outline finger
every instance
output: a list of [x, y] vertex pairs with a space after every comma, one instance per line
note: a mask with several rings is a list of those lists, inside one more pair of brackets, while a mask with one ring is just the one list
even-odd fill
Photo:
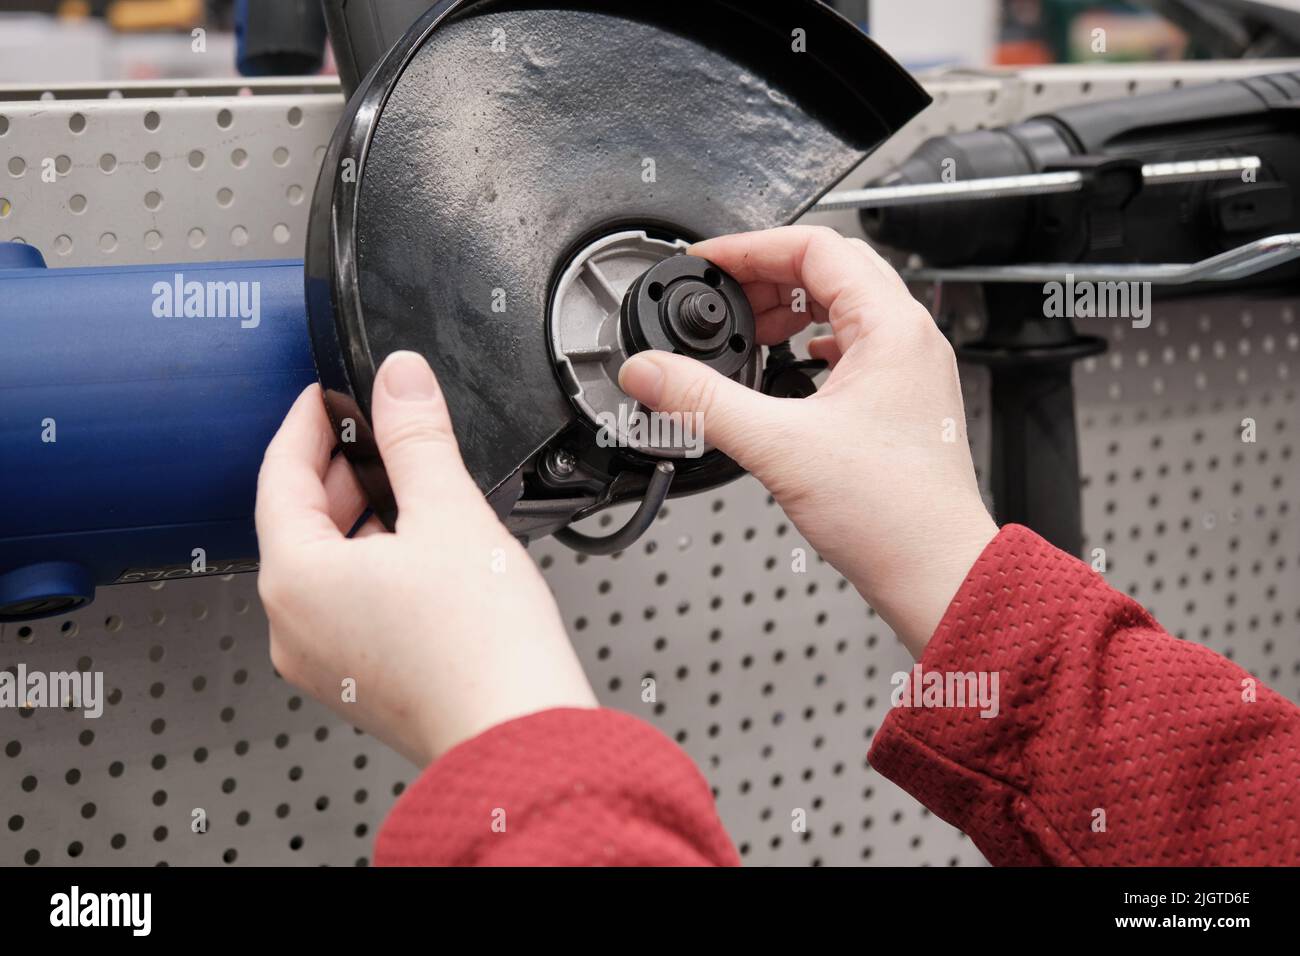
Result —
[[328, 467], [323, 482], [328, 503], [328, 512], [331, 519], [340, 532], [346, 535], [369, 506], [349, 460], [341, 453], [335, 455]]
[[389, 533], [378, 517], [372, 515], [351, 536], [352, 539], [357, 540], [379, 534], [385, 534]]
[[897, 290], [910, 295], [907, 289], [906, 283], [898, 272], [888, 260], [877, 250], [864, 240], [853, 236], [848, 240], [855, 248], [876, 270], [879, 275]]
[[648, 350], [632, 356], [620, 369], [619, 383], [625, 392], [655, 411], [700, 416], [702, 440], [724, 452], [747, 470], [758, 473], [773, 451], [782, 445], [780, 437], [791, 422], [789, 404], [746, 387], [693, 359], [659, 350]]
[[781, 342], [798, 332], [801, 327], [789, 320], [792, 313], [790, 308], [791, 296], [788, 290], [774, 283], [758, 282], [743, 287], [755, 318], [756, 336], [759, 345], [771, 345]]
[[811, 324], [826, 324], [829, 320], [825, 308], [815, 303], [799, 311], [788, 304], [777, 306], [756, 317], [756, 326], [758, 343], [764, 345], [772, 345], [790, 338], [801, 332]]
[[916, 310], [904, 307], [905, 287], [885, 262], [864, 243], [854, 243], [826, 227], [792, 226], [722, 237], [694, 245], [688, 252], [711, 260], [743, 284], [764, 281], [806, 288], [810, 298], [823, 306], [843, 351], [858, 338], [890, 320], [911, 321]]
[[377, 373], [372, 400], [375, 437], [399, 509], [398, 530], [405, 526], [429, 527], [436, 525], [441, 517], [488, 506], [464, 467], [447, 406], [433, 373], [424, 357], [414, 352], [398, 351], [388, 356]]
[[781, 290], [777, 284], [768, 282], [755, 282], [741, 287], [753, 311], [757, 315], [782, 303]]
[[819, 336], [808, 341], [808, 352], [812, 359], [824, 361], [832, 368], [842, 359], [842, 352], [833, 336]]
[[258, 479], [255, 524], [264, 563], [307, 545], [342, 537], [330, 516], [328, 498], [323, 483], [335, 438], [326, 413], [318, 385], [311, 385], [301, 393], [266, 450]]
[[834, 230], [823, 226], [786, 226], [772, 229], [729, 235], [703, 241], [690, 247], [690, 254], [708, 258], [727, 271], [742, 284], [747, 294], [754, 288], [771, 284], [786, 288], [785, 296], [788, 300], [789, 289], [804, 287], [800, 268], [809, 244], [818, 238], [845, 244], [869, 266], [872, 274], [890, 280], [890, 286], [906, 286], [892, 265], [873, 247], [862, 239], [845, 237]]
[[756, 317], [757, 342], [761, 345], [771, 346], [789, 339], [801, 332], [813, 319], [807, 312], [795, 314], [788, 305], [780, 305]]
[[772, 345], [785, 340], [797, 334], [812, 321], [827, 321], [826, 309], [815, 301], [809, 301], [806, 290], [792, 285], [766, 282], [755, 282], [742, 287], [756, 319], [756, 333], [759, 344]]

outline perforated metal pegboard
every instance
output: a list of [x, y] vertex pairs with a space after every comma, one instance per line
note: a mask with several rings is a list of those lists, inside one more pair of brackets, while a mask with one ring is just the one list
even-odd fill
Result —
[[[721, 815], [747, 862], [766, 864], [975, 864], [983, 861], [971, 843], [868, 768], [864, 755], [889, 706], [890, 675], [911, 663], [891, 634], [837, 574], [811, 554], [807, 573], [793, 573], [790, 555], [803, 543], [757, 483], [747, 479], [715, 494], [673, 502], [635, 549], [611, 558], [582, 558], [547, 540], [533, 546], [601, 700], [652, 720], [694, 756], [716, 790]], [[266, 626], [251, 576], [101, 589], [92, 607], [64, 618], [0, 627], [0, 667], [101, 669], [112, 694], [102, 719], [56, 710], [0, 711], [0, 863], [194, 864], [351, 863], [367, 861], [375, 829], [414, 769], [276, 679], [266, 655]], [[1095, 322], [1115, 348], [1078, 371], [1088, 546], [1106, 547], [1111, 580], [1149, 605], [1171, 630], [1228, 654], [1293, 699], [1300, 699], [1300, 540], [1294, 512], [1299, 329], [1288, 301], [1161, 304], [1148, 331]], [[300, 254], [308, 191], [342, 100], [327, 83], [188, 86], [184, 99], [149, 85], [89, 90], [0, 90], [0, 240], [20, 237], [43, 248], [52, 266], [274, 257]], [[959, 76], [930, 82], [937, 103], [848, 181], [857, 186], [908, 153], [928, 135], [1009, 121], [1068, 101], [1137, 93], [1280, 65], [1043, 69], [1015, 76]], [[989, 436], [982, 373], [969, 369], [965, 382], [972, 441], [980, 462]], [[1241, 442], [1241, 419], [1256, 419], [1258, 442]], [[640, 700], [644, 676], [656, 678], [657, 702]], [[957, 308], [951, 318], [968, 333], [979, 319]], [[190, 832], [195, 807], [208, 815], [207, 833]], [[807, 811], [808, 833], [791, 831], [795, 809]], [[54, 160], [55, 182], [38, 178], [46, 157]], [[851, 216], [813, 217], [854, 230]]]

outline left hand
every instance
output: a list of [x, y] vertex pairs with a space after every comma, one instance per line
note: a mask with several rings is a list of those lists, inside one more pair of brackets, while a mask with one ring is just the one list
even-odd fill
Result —
[[463, 466], [444, 400], [426, 360], [415, 353], [391, 354], [378, 373], [372, 403], [375, 435], [400, 509], [396, 531], [389, 534], [374, 517], [351, 539], [344, 537], [365, 508], [365, 499], [344, 456], [329, 457], [336, 441], [316, 385], [302, 392], [267, 451], [259, 478], [256, 519], [261, 555], [259, 590], [270, 622], [270, 658], [282, 677], [423, 767], [456, 744], [506, 720], [554, 707], [596, 707], [596, 701], [566, 634], [552, 594], [528, 554], [499, 521]]

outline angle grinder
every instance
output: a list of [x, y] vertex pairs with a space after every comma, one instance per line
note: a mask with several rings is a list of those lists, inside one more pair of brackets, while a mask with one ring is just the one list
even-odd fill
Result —
[[[411, 349], [429, 358], [446, 396], [466, 467], [511, 530], [525, 540], [552, 533], [573, 547], [600, 553], [628, 546], [665, 498], [716, 487], [741, 471], [696, 433], [647, 430], [617, 385], [618, 367], [633, 352], [660, 347], [694, 356], [749, 386], [796, 396], [813, 386], [787, 349], [760, 350], [748, 304], [733, 278], [683, 251], [699, 238], [790, 223], [930, 101], [919, 86], [859, 30], [820, 2], [502, 0], [383, 1], [325, 0], [326, 21], [350, 98], [324, 157], [310, 212], [305, 260], [49, 269], [35, 246], [0, 242], [0, 387], [0, 449], [0, 621], [64, 614], [91, 601], [97, 586], [256, 570], [254, 495], [262, 453], [298, 392], [318, 377], [342, 446], [380, 519], [392, 525], [396, 508], [368, 422], [376, 367], [394, 350]], [[256, 316], [188, 317], [191, 286], [220, 301], [227, 289], [258, 289]], [[625, 528], [597, 541], [568, 526], [617, 502], [642, 501]]]
[[[637, 350], [665, 349], [692, 356], [750, 387], [778, 381], [784, 394], [809, 392], [807, 377], [766, 375], [749, 305], [735, 279], [683, 250], [702, 237], [788, 224], [928, 102], [927, 94], [861, 32], [820, 3], [566, 4], [556, 7], [485, 2], [435, 5], [372, 69], [352, 61], [373, 43], [346, 42], [351, 74], [363, 76], [323, 162], [311, 217], [306, 265], [312, 343], [331, 419], [356, 439], [343, 445], [378, 516], [391, 526], [396, 509], [367, 420], [375, 369], [395, 349], [417, 350], [429, 359], [443, 386], [467, 468], [512, 531], [524, 539], [554, 533], [574, 548], [603, 553], [624, 548], [649, 523], [665, 496], [713, 488], [741, 473], [724, 455], [683, 435], [646, 435], [634, 424], [645, 414], [617, 386], [618, 367]], [[569, 524], [618, 502], [641, 499], [644, 505], [621, 532], [597, 541], [569, 530]]]

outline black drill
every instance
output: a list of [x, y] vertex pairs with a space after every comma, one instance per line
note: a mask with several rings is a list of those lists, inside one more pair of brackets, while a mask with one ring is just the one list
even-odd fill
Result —
[[[921, 255], [930, 266], [1008, 265], [1028, 263], [1192, 263], [1270, 236], [1300, 232], [1300, 73], [1290, 72], [1076, 106], [1001, 129], [974, 131], [931, 139], [879, 186], [901, 186], [1061, 172], [1081, 174], [1082, 188], [1072, 192], [869, 208], [861, 213], [865, 232], [882, 245]], [[1078, 335], [1068, 317], [1045, 314], [1043, 286], [989, 282], [984, 287], [989, 319], [983, 338], [960, 349], [960, 357], [992, 368], [993, 447], [990, 476], [998, 520], [1028, 524], [1063, 549], [1078, 554], [1082, 547], [1077, 439], [1071, 371], [1074, 361], [1105, 350], [1105, 340]], [[1153, 164], [1257, 157], [1259, 165], [1231, 178], [1156, 185], [1144, 180], [1144, 168]], [[1248, 280], [1254, 283], [1296, 280], [1295, 263]], [[1202, 295], [1210, 289], [1201, 285], [1187, 287]]]

